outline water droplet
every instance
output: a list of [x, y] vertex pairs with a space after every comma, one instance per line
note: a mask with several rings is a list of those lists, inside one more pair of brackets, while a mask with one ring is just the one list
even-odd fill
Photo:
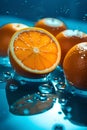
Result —
[[66, 107], [67, 112], [71, 112], [72, 108], [69, 106]]
[[3, 78], [4, 80], [8, 80], [8, 79], [12, 78], [12, 74], [9, 72], [4, 72], [3, 74]]
[[72, 117], [73, 116], [69, 113], [67, 113], [67, 115], [63, 118], [66, 119], [71, 119]]
[[11, 104], [10, 109], [14, 109], [14, 106], [12, 105]]
[[61, 98], [59, 101], [60, 104], [62, 105], [66, 105], [67, 101], [65, 98]]
[[19, 87], [14, 84], [10, 84], [9, 89], [12, 91], [16, 91], [18, 88]]
[[39, 100], [42, 101], [46, 101], [47, 99], [47, 97], [42, 95], [40, 97], [39, 95]]
[[65, 83], [63, 82], [59, 82], [56, 86], [58, 90], [65, 90]]
[[54, 77], [53, 79], [55, 84], [58, 84], [59, 80], [59, 78], [58, 77]]
[[39, 93], [35, 93], [34, 96], [34, 100], [39, 100], [39, 95], [40, 97]]
[[27, 84], [26, 83], [26, 81], [24, 80], [20, 80], [20, 83], [23, 85]]
[[81, 59], [83, 59], [87, 56], [84, 54], [83, 54], [81, 55]]
[[60, 112], [59, 110], [58, 114], [62, 114], [61, 110]]
[[48, 94], [52, 93], [52, 89], [50, 85], [48, 84], [43, 84], [39, 86], [39, 90], [41, 93]]
[[53, 130], [64, 130], [64, 126], [61, 124], [56, 124], [53, 126]]
[[55, 103], [57, 99], [56, 97], [53, 97], [53, 103]]
[[33, 103], [33, 100], [29, 99], [27, 100], [26, 101], [26, 102], [31, 103]]
[[27, 115], [30, 113], [29, 108], [28, 110], [27, 108], [23, 110], [23, 112], [26, 116]]
[[71, 90], [71, 94], [75, 95], [73, 94], [75, 94], [75, 90]]
[[7, 14], [11, 13], [7, 10], [6, 13]]

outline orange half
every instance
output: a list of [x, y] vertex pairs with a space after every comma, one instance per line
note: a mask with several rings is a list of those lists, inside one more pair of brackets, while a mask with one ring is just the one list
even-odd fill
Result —
[[43, 75], [48, 73], [54, 70], [59, 63], [60, 61], [61, 55], [61, 51], [60, 46], [58, 42], [54, 36], [47, 31], [43, 29], [34, 27], [31, 28], [23, 29], [15, 33], [12, 38], [10, 42], [9, 51], [9, 55], [11, 63], [14, 68], [19, 74], [30, 77], [32, 75], [34, 76], [39, 75]]

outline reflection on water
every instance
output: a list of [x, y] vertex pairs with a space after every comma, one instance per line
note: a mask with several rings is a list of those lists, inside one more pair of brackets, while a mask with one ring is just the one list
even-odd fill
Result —
[[64, 119], [68, 119], [70, 121], [74, 124], [82, 126], [87, 126], [87, 99], [83, 97], [80, 97], [76, 95], [73, 95], [69, 93], [68, 92], [66, 97], [65, 97], [67, 102], [64, 104], [62, 105], [61, 103], [61, 107], [65, 115]]
[[[57, 87], [59, 83], [60, 85], [60, 79], [61, 79], [63, 83], [64, 75], [63, 77], [63, 72], [60, 67], [57, 67], [56, 70], [55, 70], [46, 77], [45, 78], [37, 79], [28, 79], [21, 76], [15, 73], [13, 77], [7, 81], [6, 90], [6, 94], [9, 106], [9, 109], [11, 113], [18, 115], [29, 115], [41, 113], [46, 111], [51, 108], [54, 104], [56, 100], [57, 96], [56, 94], [57, 92]], [[55, 90], [56, 87], [56, 92]]]

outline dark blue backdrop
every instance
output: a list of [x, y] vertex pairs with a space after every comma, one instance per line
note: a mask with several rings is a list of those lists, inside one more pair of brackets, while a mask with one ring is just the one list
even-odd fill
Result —
[[87, 16], [86, 11], [87, 13], [87, 0], [2, 0], [0, 3], [0, 15], [6, 15], [15, 16], [20, 18], [24, 18], [26, 19], [35, 21], [40, 18], [47, 17], [60, 17], [58, 16], [67, 17], [73, 19], [86, 20]]

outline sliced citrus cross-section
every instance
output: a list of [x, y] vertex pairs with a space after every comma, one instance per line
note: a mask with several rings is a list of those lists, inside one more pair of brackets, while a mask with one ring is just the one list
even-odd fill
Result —
[[38, 77], [38, 75], [40, 76], [48, 73], [54, 70], [59, 63], [60, 61], [61, 55], [61, 51], [60, 46], [58, 42], [54, 36], [47, 31], [43, 29], [34, 27], [30, 27], [32, 28], [23, 29], [15, 33], [12, 38], [10, 42], [9, 51], [9, 57], [12, 65], [15, 70], [20, 74], [24, 76], [31, 77], [29, 76], [34, 76]]

